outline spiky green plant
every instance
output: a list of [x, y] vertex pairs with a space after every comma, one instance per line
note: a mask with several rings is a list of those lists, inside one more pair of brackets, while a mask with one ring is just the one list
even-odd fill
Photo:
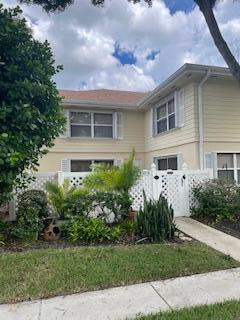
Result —
[[71, 186], [70, 180], [68, 179], [64, 179], [64, 181], [62, 185], [61, 185], [56, 182], [48, 181], [45, 185], [45, 190], [47, 191], [48, 195], [48, 199], [51, 204], [56, 212], [59, 216], [60, 219], [64, 219], [66, 216], [67, 204], [67, 200], [72, 197], [77, 195], [80, 191], [81, 194], [81, 190], [75, 186]]
[[141, 208], [137, 216], [137, 228], [138, 232], [141, 236], [146, 237], [152, 242], [162, 241], [169, 240], [173, 239], [175, 230], [175, 225], [173, 219], [174, 213], [172, 207], [168, 205], [167, 199], [161, 194], [158, 200], [153, 200], [151, 199], [147, 200], [145, 192], [143, 193], [144, 201], [143, 208]]
[[128, 192], [129, 190], [134, 184], [140, 175], [140, 169], [136, 166], [134, 164], [135, 155], [135, 151], [133, 150], [128, 160], [124, 161], [124, 162], [120, 167], [115, 166], [111, 166], [102, 164], [94, 166], [94, 170], [91, 174], [87, 175], [83, 181], [83, 185], [89, 190], [107, 191]]

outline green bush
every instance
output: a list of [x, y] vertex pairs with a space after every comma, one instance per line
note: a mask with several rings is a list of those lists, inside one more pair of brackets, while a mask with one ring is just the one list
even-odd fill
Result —
[[173, 209], [169, 206], [167, 201], [165, 197], [161, 194], [158, 200], [147, 200], [144, 192], [144, 203], [143, 208], [141, 208], [137, 216], [137, 226], [138, 234], [143, 237], [147, 237], [151, 242], [169, 240], [173, 239], [175, 230], [175, 225], [173, 221]]
[[120, 227], [112, 227], [112, 228], [108, 226], [99, 218], [84, 217], [80, 217], [72, 222], [68, 223], [68, 225], [64, 227], [65, 234], [69, 237], [71, 241], [75, 242], [78, 241], [82, 241], [90, 243], [99, 243], [107, 241], [114, 241], [118, 240], [121, 234], [121, 230]]
[[72, 217], [77, 216], [85, 216], [94, 212], [97, 212], [97, 216], [110, 223], [123, 221], [127, 218], [132, 202], [132, 201], [128, 193], [124, 192], [120, 193], [112, 192], [96, 191], [98, 192], [86, 193], [78, 194], [72, 197], [67, 200], [66, 205], [67, 215]]
[[193, 194], [194, 200], [195, 205], [191, 209], [192, 215], [195, 216], [206, 217], [211, 219], [217, 221], [225, 219], [233, 220], [240, 215], [240, 187], [235, 184], [227, 182], [226, 180], [218, 179], [210, 180], [202, 184], [197, 185], [193, 190]]
[[11, 234], [15, 237], [21, 239], [30, 239], [37, 238], [40, 231], [42, 231], [44, 218], [48, 216], [47, 197], [44, 191], [38, 190], [27, 190], [20, 196], [18, 208], [16, 225], [13, 228]]
[[55, 211], [58, 215], [60, 219], [63, 219], [67, 217], [67, 203], [72, 200], [71, 199], [73, 196], [80, 195], [84, 193], [84, 191], [79, 188], [75, 187], [77, 186], [72, 187], [69, 179], [65, 179], [62, 185], [60, 185], [56, 182], [48, 181], [45, 185], [45, 189], [48, 193], [48, 199]]
[[106, 165], [102, 164], [94, 166], [93, 172], [86, 176], [83, 181], [83, 184], [85, 188], [91, 191], [93, 190], [102, 191], [113, 191], [127, 193], [140, 176], [140, 168], [134, 165], [135, 153], [134, 149], [128, 160], [124, 161], [124, 162], [120, 167]]

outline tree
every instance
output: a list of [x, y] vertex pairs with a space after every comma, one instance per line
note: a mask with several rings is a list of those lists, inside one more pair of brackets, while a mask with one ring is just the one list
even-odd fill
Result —
[[[213, 8], [219, 0], [194, 0], [199, 7], [205, 19], [209, 29], [211, 35], [217, 48], [224, 59], [230, 70], [233, 76], [240, 82], [240, 66], [229, 48], [222, 35], [220, 31], [216, 20], [213, 12]], [[41, 5], [45, 11], [49, 12], [64, 11], [69, 5], [73, 4], [74, 0], [19, 0], [20, 3], [33, 4]], [[101, 6], [105, 4], [105, 0], [90, 0], [94, 6]], [[133, 3], [138, 3], [142, 1], [146, 2], [150, 7], [154, 0], [126, 0]]]
[[48, 42], [41, 43], [33, 38], [31, 31], [27, 26], [26, 21], [21, 16], [22, 12], [19, 7], [12, 9], [5, 9], [0, 4], [0, 119], [0, 204], [7, 200], [14, 187], [20, 182], [26, 169], [35, 170], [38, 165], [38, 159], [47, 152], [47, 148], [53, 147], [53, 140], [59, 135], [65, 122], [61, 108], [59, 95], [54, 82], [50, 79], [62, 68], [53, 66], [55, 62]]

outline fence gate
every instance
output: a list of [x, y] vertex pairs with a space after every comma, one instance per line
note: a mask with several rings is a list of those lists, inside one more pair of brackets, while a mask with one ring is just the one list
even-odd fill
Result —
[[161, 193], [167, 198], [168, 202], [173, 208], [175, 217], [182, 216], [189, 216], [191, 207], [193, 204], [193, 188], [198, 184], [203, 182], [208, 179], [212, 178], [212, 170], [187, 170], [187, 168], [181, 171], [179, 170], [174, 170], [160, 171], [156, 170], [155, 164], [153, 164], [151, 169], [148, 173], [145, 173], [136, 185], [131, 189], [131, 194], [133, 198], [133, 205], [134, 209], [138, 210], [143, 204], [142, 199], [139, 195], [141, 193], [140, 189], [145, 191], [148, 197], [155, 199], [158, 199]]

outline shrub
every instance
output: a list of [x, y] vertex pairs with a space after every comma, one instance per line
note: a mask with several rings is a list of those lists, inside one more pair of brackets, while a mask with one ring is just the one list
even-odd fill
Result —
[[78, 194], [68, 199], [66, 207], [69, 215], [76, 216], [84, 216], [91, 215], [102, 218], [104, 220], [109, 223], [118, 222], [125, 220], [128, 215], [132, 202], [132, 201], [128, 193], [124, 192], [124, 193], [98, 191], [87, 194], [87, 193]]
[[21, 239], [37, 238], [38, 234], [42, 231], [44, 218], [48, 216], [47, 199], [45, 192], [38, 190], [28, 190], [21, 195], [18, 208], [16, 225], [14, 227], [11, 233], [14, 237]]
[[173, 209], [169, 206], [167, 201], [165, 197], [161, 194], [158, 200], [147, 200], [144, 192], [144, 203], [143, 208], [141, 208], [137, 216], [137, 228], [139, 235], [143, 237], [147, 237], [151, 242], [169, 240], [173, 239], [175, 230], [175, 225], [173, 221]]
[[67, 214], [66, 215], [67, 209], [67, 202], [75, 195], [81, 194], [84, 191], [81, 191], [79, 187], [78, 189], [76, 186], [72, 187], [69, 179], [64, 179], [64, 181], [62, 185], [60, 185], [56, 182], [49, 181], [45, 183], [45, 188], [48, 193], [48, 198], [50, 203], [58, 215], [60, 219], [62, 219], [66, 218]]
[[193, 194], [194, 200], [195, 205], [191, 209], [192, 215], [210, 218], [216, 221], [226, 219], [233, 220], [236, 216], [240, 214], [240, 188], [236, 184], [230, 183], [225, 180], [217, 179], [213, 180], [210, 180], [202, 184], [197, 185], [193, 190]]
[[113, 241], [118, 240], [121, 234], [121, 229], [118, 227], [114, 227], [112, 228], [106, 225], [100, 218], [84, 217], [80, 217], [74, 221], [69, 223], [64, 229], [65, 233], [69, 237], [71, 241], [75, 242], [78, 241], [82, 241], [92, 243], [100, 243], [106, 241]]
[[124, 192], [124, 193], [128, 192], [140, 176], [140, 169], [134, 165], [135, 154], [134, 149], [128, 160], [123, 162], [125, 163], [118, 167], [101, 164], [94, 167], [94, 171], [88, 175], [84, 178], [83, 183], [84, 187], [91, 191], [93, 190], [102, 191], [111, 191]]
[[0, 218], [0, 245], [3, 245], [6, 239], [6, 233], [8, 226], [8, 224]]

